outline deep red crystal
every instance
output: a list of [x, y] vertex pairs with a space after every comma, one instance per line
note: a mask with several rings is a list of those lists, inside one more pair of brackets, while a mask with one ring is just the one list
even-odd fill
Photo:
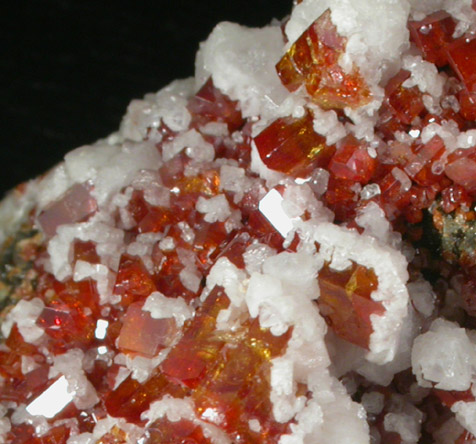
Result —
[[448, 62], [446, 50], [447, 46], [452, 42], [456, 24], [453, 18], [447, 13], [443, 11], [439, 11], [430, 15], [419, 21], [410, 21], [408, 25], [410, 32], [411, 39], [422, 52], [425, 60], [435, 64], [440, 67], [445, 66]]
[[290, 117], [282, 118], [276, 120], [269, 126], [262, 131], [254, 140], [261, 158], [264, 163], [268, 168], [294, 176], [304, 175], [312, 170], [313, 168], [326, 165], [335, 148], [326, 144], [326, 139], [321, 135], [314, 131], [312, 114], [308, 113], [303, 117], [298, 119]]

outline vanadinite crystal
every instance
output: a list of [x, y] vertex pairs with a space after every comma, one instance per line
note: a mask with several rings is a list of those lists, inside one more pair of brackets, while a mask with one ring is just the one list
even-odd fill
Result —
[[414, 2], [387, 0], [296, 0], [290, 17], [258, 30], [225, 23], [219, 24], [198, 52], [196, 80], [175, 81], [159, 92], [132, 102], [118, 132], [103, 141], [74, 150], [51, 172], [12, 191], [0, 205], [0, 333], [0, 442], [18, 444], [371, 444], [468, 444], [476, 442], [476, 62], [476, 13], [470, 1]]

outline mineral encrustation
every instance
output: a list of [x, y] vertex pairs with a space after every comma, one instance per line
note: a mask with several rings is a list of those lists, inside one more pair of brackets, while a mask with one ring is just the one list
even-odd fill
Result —
[[407, 444], [416, 443], [467, 444], [476, 442], [476, 5], [470, 0], [297, 0], [289, 17], [258, 30], [221, 22], [198, 50], [195, 78], [175, 81], [155, 94], [132, 101], [118, 131], [101, 141], [76, 149], [46, 175], [15, 188], [0, 205], [0, 334], [0, 442], [20, 444], [317, 444]]

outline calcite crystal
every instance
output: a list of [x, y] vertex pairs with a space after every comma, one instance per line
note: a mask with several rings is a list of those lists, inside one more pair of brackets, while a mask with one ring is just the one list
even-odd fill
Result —
[[0, 442], [20, 444], [175, 444], [409, 444], [413, 443], [468, 444], [476, 441], [476, 58], [476, 14], [471, 1], [357, 0], [297, 0], [289, 17], [258, 30], [221, 22], [198, 50], [195, 78], [175, 81], [155, 94], [132, 101], [118, 131], [103, 140], [76, 149], [44, 176], [16, 188], [0, 203]]

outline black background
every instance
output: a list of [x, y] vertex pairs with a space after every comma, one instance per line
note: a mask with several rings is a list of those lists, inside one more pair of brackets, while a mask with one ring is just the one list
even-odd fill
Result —
[[12, 187], [45, 171], [59, 161], [67, 151], [105, 136], [116, 130], [130, 100], [159, 89], [175, 79], [193, 76], [195, 55], [199, 42], [205, 39], [219, 21], [227, 20], [250, 26], [264, 26], [274, 18], [283, 18], [290, 11], [292, 0], [213, 0], [209, 1], [175, 0], [148, 2], [120, 2], [77, 0], [25, 0], [0, 10], [1, 22], [0, 30], [2, 54], [0, 58], [0, 195]]

